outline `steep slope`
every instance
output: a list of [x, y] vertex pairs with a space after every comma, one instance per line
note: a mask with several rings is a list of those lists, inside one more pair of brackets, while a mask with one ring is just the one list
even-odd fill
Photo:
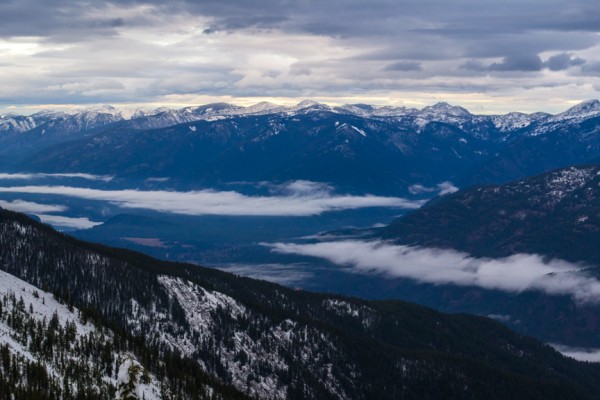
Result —
[[571, 167], [499, 186], [475, 187], [433, 200], [422, 208], [399, 219], [379, 232], [381, 236], [398, 242], [463, 250], [479, 256], [499, 257], [519, 253], [537, 253], [576, 262], [582, 261], [600, 266], [600, 249], [597, 245], [600, 239], [600, 164], [584, 167]]
[[[13, 396], [20, 398], [67, 398], [114, 399], [120, 383], [117, 371], [127, 357], [138, 364], [131, 355], [127, 355], [115, 341], [116, 335], [109, 330], [99, 328], [80, 318], [80, 311], [59, 302], [51, 295], [0, 270], [0, 353], [3, 360], [0, 375], [0, 397], [4, 399]], [[156, 378], [148, 375], [140, 365], [140, 373], [145, 376], [145, 384], [139, 386], [139, 381], [133, 382], [134, 390], [147, 399], [158, 399], [161, 392]]]
[[[0, 399], [126, 399], [156, 399], [178, 397], [185, 393], [179, 385], [178, 379], [171, 380], [159, 369], [151, 373], [139, 362], [132, 350], [145, 357], [144, 363], [148, 362], [147, 354], [143, 354], [144, 344], [135, 346], [125, 337], [106, 327], [92, 322], [78, 309], [66, 304], [56, 297], [0, 270]], [[196, 398], [212, 399], [214, 395], [221, 398], [223, 394], [218, 388], [207, 386], [194, 386]]]
[[516, 334], [488, 319], [463, 315], [450, 316], [403, 302], [374, 302], [301, 292], [196, 266], [163, 262], [136, 253], [84, 243], [63, 235], [22, 215], [0, 210], [0, 264], [5, 271], [38, 286], [42, 286], [90, 314], [129, 335], [138, 335], [138, 343], [158, 349], [163, 358], [169, 354], [181, 363], [188, 361], [188, 377], [196, 367], [259, 398], [380, 398], [491, 398], [506, 399], [518, 397], [536, 399], [593, 398], [599, 389], [600, 368], [566, 359], [547, 346]]

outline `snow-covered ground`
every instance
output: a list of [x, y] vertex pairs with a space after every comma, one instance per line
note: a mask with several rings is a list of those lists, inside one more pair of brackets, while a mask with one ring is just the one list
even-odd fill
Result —
[[[216, 337], [216, 326], [223, 321], [215, 321], [220, 311], [233, 320], [228, 336], [223, 343], [215, 342], [213, 350], [218, 355], [219, 361], [231, 374], [233, 385], [259, 398], [286, 399], [287, 386], [280, 381], [279, 376], [288, 369], [289, 361], [282, 356], [283, 350], [288, 350], [294, 345], [294, 352], [299, 358], [298, 362], [306, 363], [309, 359], [316, 376], [326, 376], [323, 383], [327, 386], [329, 391], [341, 399], [347, 398], [336, 377], [327, 371], [322, 362], [323, 354], [329, 351], [333, 353], [337, 351], [333, 342], [325, 334], [287, 318], [279, 323], [269, 322], [270, 329], [257, 338], [249, 334], [249, 328], [237, 323], [246, 320], [253, 321], [262, 317], [252, 314], [246, 307], [227, 295], [214, 291], [209, 291], [184, 279], [162, 276], [158, 279], [169, 295], [176, 299], [183, 309], [192, 334], [178, 337], [175, 344], [181, 351], [194, 351], [188, 336], [198, 337], [201, 341]], [[269, 365], [269, 372], [264, 370], [259, 374], [256, 369], [258, 365]]]
[[[37, 321], [49, 321], [57, 315], [60, 326], [65, 326], [69, 323], [76, 326], [76, 338], [89, 337], [100, 333], [112, 338], [112, 332], [98, 328], [89, 322], [83, 322], [80, 316], [80, 311], [76, 308], [65, 305], [56, 300], [53, 295], [38, 288], [18, 278], [0, 270], [0, 299], [14, 295], [18, 300], [22, 299], [27, 313]], [[11, 352], [28, 360], [42, 362], [49, 374], [55, 378], [57, 382], [63, 382], [59, 369], [50, 361], [46, 361], [34, 356], [22, 340], [16, 337], [14, 330], [4, 321], [0, 317], [0, 344], [7, 344]], [[119, 371], [118, 377], [105, 375], [101, 379], [117, 387], [127, 379], [129, 375], [125, 378], [121, 375], [127, 373], [132, 365], [138, 365], [139, 376], [143, 373], [143, 369], [132, 354], [115, 352], [112, 357], [116, 360], [123, 360], [116, 367]], [[145, 383], [136, 381], [134, 390], [139, 399], [154, 400], [160, 399], [160, 392], [159, 385], [155, 377], [147, 374], [148, 379]], [[71, 357], [76, 357], [74, 352]]]

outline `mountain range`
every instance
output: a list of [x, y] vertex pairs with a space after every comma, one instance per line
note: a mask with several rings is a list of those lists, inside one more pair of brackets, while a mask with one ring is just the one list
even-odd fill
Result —
[[600, 116], [600, 101], [586, 101], [558, 115], [512, 113], [496, 116], [474, 115], [463, 108], [441, 103], [418, 110], [401, 107], [377, 107], [358, 104], [336, 108], [306, 100], [291, 108], [264, 103], [245, 108], [221, 103], [175, 110], [133, 111], [126, 113], [111, 107], [60, 113], [44, 112], [28, 116], [7, 115], [0, 117], [1, 168], [12, 171], [47, 172], [82, 172], [113, 175], [117, 181], [142, 182], [149, 178], [163, 177], [171, 188], [197, 188], [241, 181], [286, 181], [299, 179], [326, 182], [348, 191], [405, 194], [412, 185], [431, 186], [447, 180], [463, 187], [479, 183], [501, 183], [564, 166], [589, 162], [598, 157], [599, 148], [597, 127]]

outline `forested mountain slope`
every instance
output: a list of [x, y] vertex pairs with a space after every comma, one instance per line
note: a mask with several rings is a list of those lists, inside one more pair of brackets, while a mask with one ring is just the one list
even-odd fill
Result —
[[213, 385], [225, 393], [229, 384], [250, 395], [262, 398], [405, 398], [409, 399], [438, 398], [593, 398], [600, 388], [600, 368], [565, 358], [548, 346], [516, 334], [490, 319], [462, 315], [447, 315], [399, 301], [375, 302], [298, 291], [197, 266], [162, 262], [137, 253], [84, 243], [59, 233], [22, 215], [2, 210], [0, 214], [0, 264], [2, 269], [38, 287], [46, 289], [82, 310], [84, 314], [114, 329], [137, 346], [131, 346], [149, 372], [160, 376], [162, 360], [176, 360], [176, 365], [187, 365], [186, 375], [175, 375], [183, 398], [194, 398], [193, 384]]
[[456, 249], [466, 251], [478, 256], [499, 257], [519, 253], [536, 253], [576, 262], [583, 261], [596, 266], [600, 265], [600, 164], [565, 168], [503, 185], [474, 187], [435, 199], [419, 209], [398, 219], [378, 233], [381, 237], [394, 240], [400, 243]]

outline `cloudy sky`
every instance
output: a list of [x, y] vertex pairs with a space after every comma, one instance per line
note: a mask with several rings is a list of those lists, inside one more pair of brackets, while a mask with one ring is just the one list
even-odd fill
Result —
[[506, 112], [510, 110], [559, 112], [582, 100], [599, 97], [600, 81], [600, 2], [593, 0], [531, 0], [527, 1], [435, 0], [406, 1], [396, 0], [214, 0], [144, 1], [0, 0], [0, 111], [30, 111], [49, 105], [112, 104], [184, 106], [222, 100], [244, 105], [266, 100], [286, 104], [309, 98], [333, 104], [357, 102], [423, 107], [441, 100], [461, 105], [476, 113]]

